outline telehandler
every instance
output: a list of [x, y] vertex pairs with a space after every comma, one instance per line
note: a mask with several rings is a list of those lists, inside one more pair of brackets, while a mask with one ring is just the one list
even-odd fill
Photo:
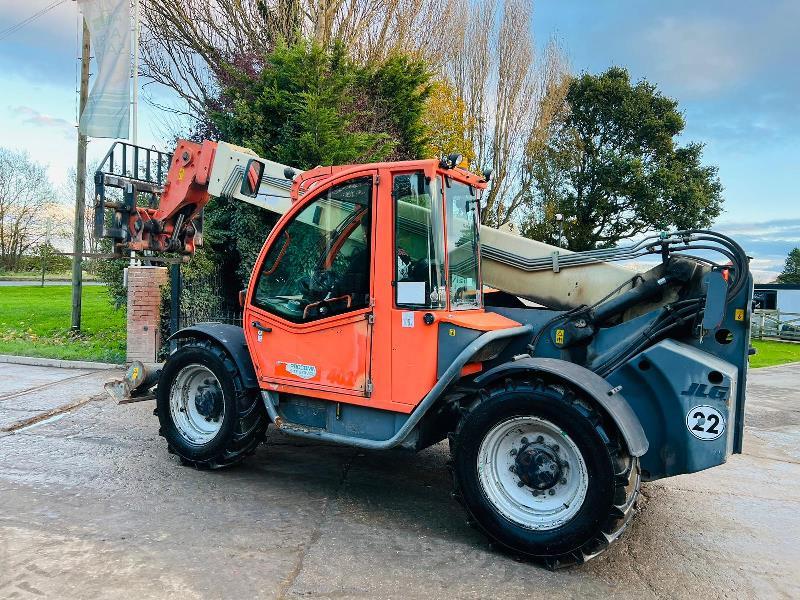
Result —
[[[211, 196], [239, 199], [283, 215], [267, 236], [246, 290], [240, 294], [244, 326], [201, 322], [172, 335], [181, 342], [158, 371], [128, 377], [133, 394], [154, 386], [161, 434], [183, 463], [204, 469], [234, 465], [256, 450], [270, 424], [289, 435], [371, 449], [401, 448], [418, 451], [447, 438], [456, 497], [470, 520], [497, 545], [518, 556], [542, 558], [552, 568], [585, 562], [603, 551], [622, 534], [633, 514], [641, 482], [719, 466], [742, 448], [752, 286], [747, 257], [739, 245], [722, 234], [701, 230], [666, 232], [626, 246], [575, 253], [480, 225], [481, 198], [491, 174], [476, 175], [458, 167], [459, 158], [322, 167], [303, 172], [259, 157], [251, 151], [225, 143], [180, 141], [172, 155], [116, 142], [95, 175], [97, 234], [112, 239], [115, 256], [128, 257], [131, 251], [189, 257], [202, 242], [202, 211]], [[639, 271], [612, 263], [641, 258], [648, 267]], [[106, 192], [121, 188], [118, 200]]]

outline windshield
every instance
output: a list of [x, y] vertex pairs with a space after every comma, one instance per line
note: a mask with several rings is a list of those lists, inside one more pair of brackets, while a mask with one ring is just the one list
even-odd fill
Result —
[[474, 187], [448, 179], [445, 191], [447, 239], [447, 249], [449, 265], [450, 298], [452, 311], [479, 307], [481, 303], [479, 273], [477, 196]]

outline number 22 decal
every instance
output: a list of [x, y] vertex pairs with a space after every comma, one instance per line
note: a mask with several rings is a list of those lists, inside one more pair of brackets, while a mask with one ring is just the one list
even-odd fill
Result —
[[707, 405], [700, 405], [690, 409], [686, 417], [686, 425], [690, 432], [697, 438], [701, 440], [708, 441], [714, 440], [721, 436], [725, 429], [725, 420], [723, 415], [716, 409]]

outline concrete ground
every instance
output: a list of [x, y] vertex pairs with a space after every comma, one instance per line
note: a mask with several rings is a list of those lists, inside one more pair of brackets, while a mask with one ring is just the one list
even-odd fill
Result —
[[517, 562], [488, 548], [481, 535], [466, 525], [460, 507], [450, 499], [443, 444], [416, 455], [377, 453], [296, 441], [275, 433], [243, 466], [220, 472], [201, 472], [183, 467], [167, 452], [149, 401], [120, 407], [101, 395], [101, 383], [119, 372], [83, 371], [0, 364], [0, 598], [427, 598], [580, 598], [612, 595], [625, 598], [800, 597], [800, 364], [751, 371], [745, 452], [715, 470], [644, 485], [640, 513], [621, 541], [594, 562], [569, 570], [551, 573], [534, 564]]

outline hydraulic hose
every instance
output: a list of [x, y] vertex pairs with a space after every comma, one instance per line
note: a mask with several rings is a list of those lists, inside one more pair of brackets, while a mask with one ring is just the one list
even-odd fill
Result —
[[[689, 259], [719, 268], [726, 268], [710, 259], [683, 254], [686, 250], [704, 250], [716, 252], [728, 260], [734, 276], [726, 294], [729, 300], [738, 295], [748, 279], [749, 259], [741, 246], [728, 236], [701, 228], [674, 232], [668, 236], [661, 235], [648, 237], [627, 247], [595, 250], [558, 256], [558, 264], [560, 268], [636, 258], [649, 254], [662, 254], [666, 258], [673, 253], [679, 253]], [[626, 360], [638, 353], [690, 319], [694, 321], [704, 313], [704, 297], [677, 301], [664, 307], [663, 312], [655, 322], [623, 349], [593, 369], [604, 377]], [[538, 331], [529, 347], [534, 353], [542, 334], [557, 321], [566, 320], [582, 312], [589, 313], [595, 323], [601, 323], [633, 306], [656, 297], [672, 279], [667, 275], [661, 279], [644, 283], [618, 296], [614, 297], [624, 286], [633, 284], [635, 278], [619, 286], [602, 299], [589, 307], [581, 306], [552, 318]], [[530, 259], [511, 255], [495, 248], [490, 248], [491, 258], [514, 266], [525, 271], [547, 270], [553, 268], [553, 259], [548, 257]]]

